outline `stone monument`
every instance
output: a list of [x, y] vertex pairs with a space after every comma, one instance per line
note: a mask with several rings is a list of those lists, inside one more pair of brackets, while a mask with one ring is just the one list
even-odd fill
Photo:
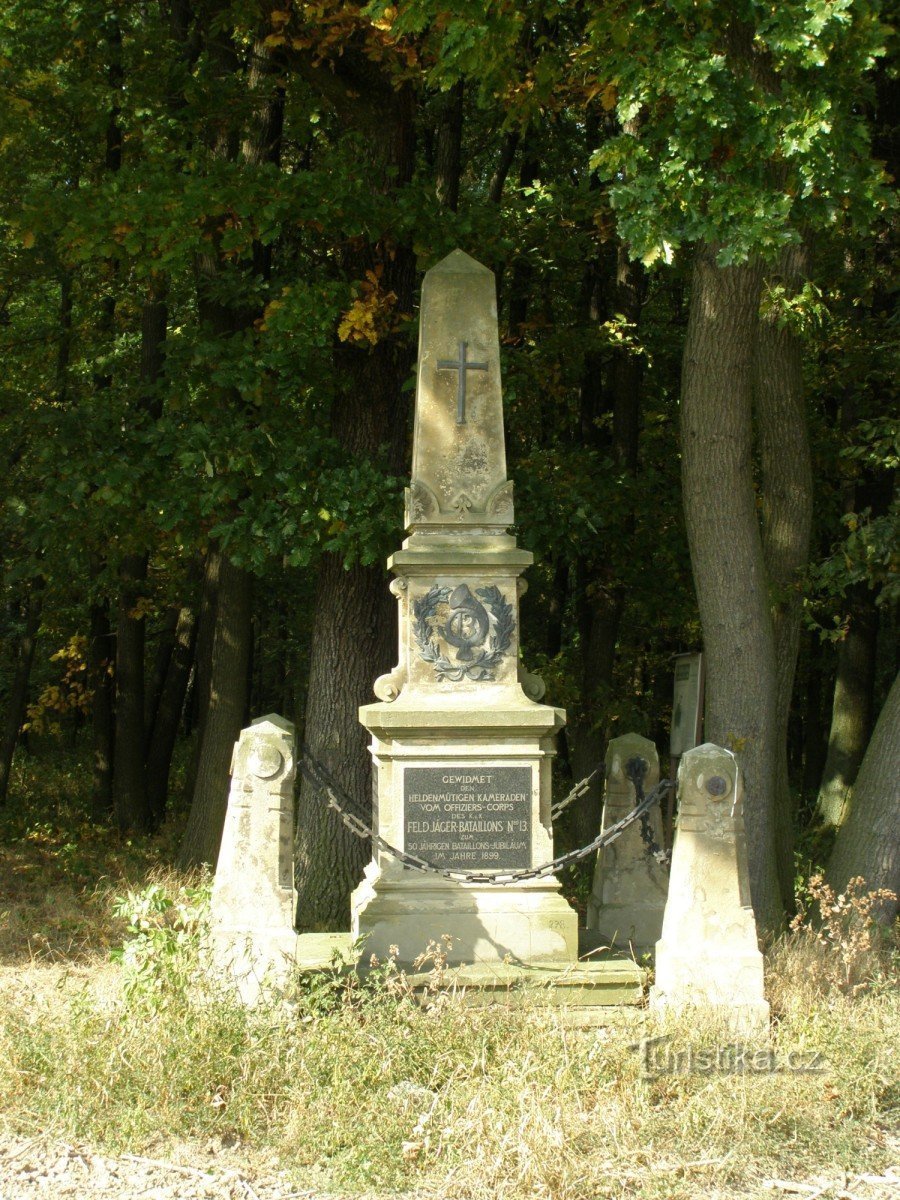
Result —
[[293, 791], [295, 772], [293, 724], [278, 716], [270, 715], [258, 719], [242, 731], [234, 750], [231, 772], [232, 780], [210, 906], [210, 936], [213, 961], [219, 970], [232, 976], [245, 1002], [253, 1002], [263, 979], [286, 978], [294, 966], [298, 939], [293, 927], [296, 898], [293, 877]]
[[746, 841], [742, 810], [742, 784], [734, 753], [712, 744], [705, 744], [690, 750], [682, 757], [678, 772], [679, 808], [662, 934], [656, 949], [656, 982], [651, 994], [651, 1007], [680, 1010], [695, 1007], [717, 1010], [735, 1031], [746, 1034], [766, 1029], [770, 1008], [764, 997], [763, 958], [758, 946], [756, 925], [750, 897]]
[[[587, 928], [608, 944], [627, 945], [639, 950], [652, 949], [660, 937], [668, 887], [668, 872], [648, 851], [642, 838], [640, 823], [634, 822], [610, 845], [599, 850], [595, 868], [592, 893], [588, 902]], [[635, 787], [625, 770], [632, 758], [641, 758], [646, 765], [643, 783], [644, 795], [659, 783], [659, 759], [654, 742], [635, 733], [629, 733], [611, 740], [608, 745], [605, 766], [606, 780], [601, 832], [606, 830], [628, 814], [637, 804]], [[647, 818], [657, 845], [662, 845], [662, 821], [659, 806], [654, 806]]]
[[[395, 669], [375, 682], [377, 702], [361, 707], [360, 720], [372, 736], [376, 831], [390, 844], [442, 868], [460, 872], [510, 872], [552, 860], [551, 767], [556, 733], [564, 726], [564, 711], [540, 704], [544, 685], [519, 666], [519, 600], [526, 587], [520, 575], [533, 560], [507, 531], [514, 521], [512, 482], [507, 479], [494, 276], [488, 269], [457, 249], [425, 275], [422, 296], [412, 473], [405, 500], [408, 537], [388, 562], [396, 577], [390, 587], [399, 603], [399, 661]], [[577, 918], [552, 877], [497, 885], [461, 882], [412, 870], [378, 849], [352, 899], [352, 933], [366, 936], [366, 952], [381, 956], [397, 945], [401, 962], [410, 963], [432, 941], [451, 935], [450, 962], [565, 963], [577, 959]]]

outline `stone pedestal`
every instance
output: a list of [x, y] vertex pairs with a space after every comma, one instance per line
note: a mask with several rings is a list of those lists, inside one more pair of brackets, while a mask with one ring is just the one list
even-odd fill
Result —
[[[448, 870], [472, 872], [515, 870], [549, 861], [554, 856], [549, 811], [554, 736], [564, 720], [561, 711], [531, 702], [521, 693], [516, 703], [497, 695], [491, 708], [474, 707], [471, 695], [460, 704], [422, 703], [365, 706], [360, 716], [373, 735], [372, 750], [378, 782], [378, 831], [389, 843]], [[498, 885], [469, 884], [411, 870], [386, 853], [378, 851], [352, 898], [352, 933], [367, 936], [364, 952], [386, 957], [390, 945], [398, 946], [400, 962], [410, 963], [432, 942], [451, 935], [450, 963], [501, 962], [528, 963], [573, 962], [577, 957], [577, 918], [553, 878]]]
[[293, 968], [298, 940], [293, 927], [296, 897], [293, 881], [293, 788], [295, 773], [293, 725], [277, 715], [261, 717], [241, 732], [232, 758], [232, 781], [210, 906], [210, 941], [215, 966], [232, 977], [245, 1001], [254, 1002], [263, 978], [285, 979]]
[[[396, 577], [390, 588], [399, 602], [399, 651], [397, 668], [374, 683], [379, 702], [361, 707], [360, 719], [372, 736], [377, 831], [392, 846], [453, 872], [513, 872], [553, 860], [550, 766], [563, 711], [539, 704], [544, 685], [519, 667], [519, 599], [526, 587], [520, 575], [532, 560], [507, 532], [514, 519], [512, 484], [506, 477], [496, 304], [492, 272], [457, 250], [427, 273], [423, 287], [412, 477], [406, 500], [407, 541], [388, 563]], [[577, 918], [552, 878], [495, 885], [463, 882], [412, 870], [387, 853], [378, 850], [352, 900], [352, 931], [367, 938], [365, 953], [384, 955], [397, 945], [401, 962], [409, 963], [445, 934], [451, 937], [450, 962], [564, 963], [577, 958]]]
[[688, 752], [682, 758], [678, 774], [679, 808], [662, 936], [656, 947], [656, 982], [651, 994], [651, 1006], [660, 1009], [706, 1008], [716, 1011], [734, 1031], [746, 1034], [767, 1029], [769, 1008], [764, 996], [763, 963], [750, 896], [740, 774], [732, 752], [707, 743]]
[[[599, 851], [595, 868], [592, 893], [588, 903], [587, 928], [609, 945], [629, 946], [637, 950], [651, 950], [660, 937], [668, 887], [668, 872], [649, 853], [641, 835], [640, 823], [633, 823], [612, 844]], [[626, 765], [634, 758], [642, 759], [646, 765], [643, 786], [645, 796], [659, 783], [659, 762], [655, 745], [648, 739], [632, 732], [611, 740], [607, 749], [605, 797], [601, 829], [605, 831], [632, 811], [636, 803], [635, 788], [626, 773]], [[658, 845], [662, 846], [662, 820], [658, 805], [649, 815], [652, 833]]]

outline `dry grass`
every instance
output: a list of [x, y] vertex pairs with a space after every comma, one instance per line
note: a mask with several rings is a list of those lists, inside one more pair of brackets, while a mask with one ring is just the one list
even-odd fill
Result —
[[[140, 875], [140, 855], [110, 883], [86, 879], [80, 893], [70, 872], [54, 873], [39, 839], [9, 840], [0, 860], [0, 883], [16, 921], [6, 923], [0, 977], [0, 1083], [5, 1121], [14, 1129], [43, 1128], [108, 1149], [161, 1152], [182, 1142], [209, 1139], [277, 1152], [304, 1186], [340, 1187], [356, 1193], [393, 1190], [460, 1200], [548, 1198], [563, 1200], [773, 1196], [765, 1180], [779, 1179], [821, 1186], [848, 1178], [849, 1194], [861, 1199], [890, 1192], [849, 1178], [865, 1173], [876, 1177], [900, 1160], [896, 1131], [900, 1004], [886, 953], [874, 947], [852, 990], [833, 985], [833, 949], [800, 928], [770, 954], [768, 987], [775, 1015], [767, 1069], [723, 1073], [702, 1065], [733, 1039], [707, 1022], [645, 1024], [645, 1036], [670, 1037], [656, 1063], [670, 1069], [649, 1075], [632, 1031], [566, 1029], [548, 1008], [475, 1009], [437, 991], [424, 1009], [390, 977], [361, 987], [337, 973], [307, 979], [289, 1005], [275, 1000], [248, 1013], [214, 980], [197, 969], [195, 943], [157, 942], [147, 982], [127, 993], [119, 966], [100, 965], [107, 945], [122, 929], [111, 914], [111, 896]], [[170, 871], [156, 874], [157, 886], [174, 894], [189, 882]], [[42, 926], [54, 952], [35, 955], [32, 923]], [[73, 930], [74, 963], [62, 952], [67, 929]], [[36, 877], [52, 887], [52, 904], [35, 884]], [[194, 971], [191, 987], [182, 986], [186, 968]]]

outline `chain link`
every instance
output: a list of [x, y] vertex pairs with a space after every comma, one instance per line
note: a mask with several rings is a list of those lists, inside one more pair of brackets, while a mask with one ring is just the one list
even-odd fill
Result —
[[[612, 843], [636, 821], [641, 821], [641, 836], [650, 854], [663, 865], [668, 865], [668, 854], [661, 850], [653, 838], [648, 814], [673, 785], [670, 780], [662, 780], [646, 797], [643, 793], [643, 781], [647, 764], [643, 759], [630, 759], [625, 771], [635, 764], [629, 777], [634, 785], [638, 802], [633, 810], [585, 846], [568, 852], [540, 866], [508, 872], [468, 872], [443, 868], [391, 845], [362, 820], [347, 809], [354, 802], [334, 780], [324, 765], [313, 756], [308, 746], [303, 744], [299, 764], [300, 770], [318, 794], [324, 795], [328, 807], [335, 811], [344, 825], [358, 838], [371, 840], [372, 844], [411, 869], [424, 873], [433, 873], [454, 882], [501, 886], [516, 882], [546, 877]], [[551, 815], [556, 815], [586, 790], [598, 768], [553, 809]]]

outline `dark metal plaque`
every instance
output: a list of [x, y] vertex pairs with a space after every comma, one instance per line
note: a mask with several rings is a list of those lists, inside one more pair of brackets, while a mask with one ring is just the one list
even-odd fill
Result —
[[445, 869], [460, 870], [511, 870], [531, 867], [532, 829], [532, 768], [478, 766], [452, 767], [407, 767], [404, 772], [404, 814], [405, 850]]

